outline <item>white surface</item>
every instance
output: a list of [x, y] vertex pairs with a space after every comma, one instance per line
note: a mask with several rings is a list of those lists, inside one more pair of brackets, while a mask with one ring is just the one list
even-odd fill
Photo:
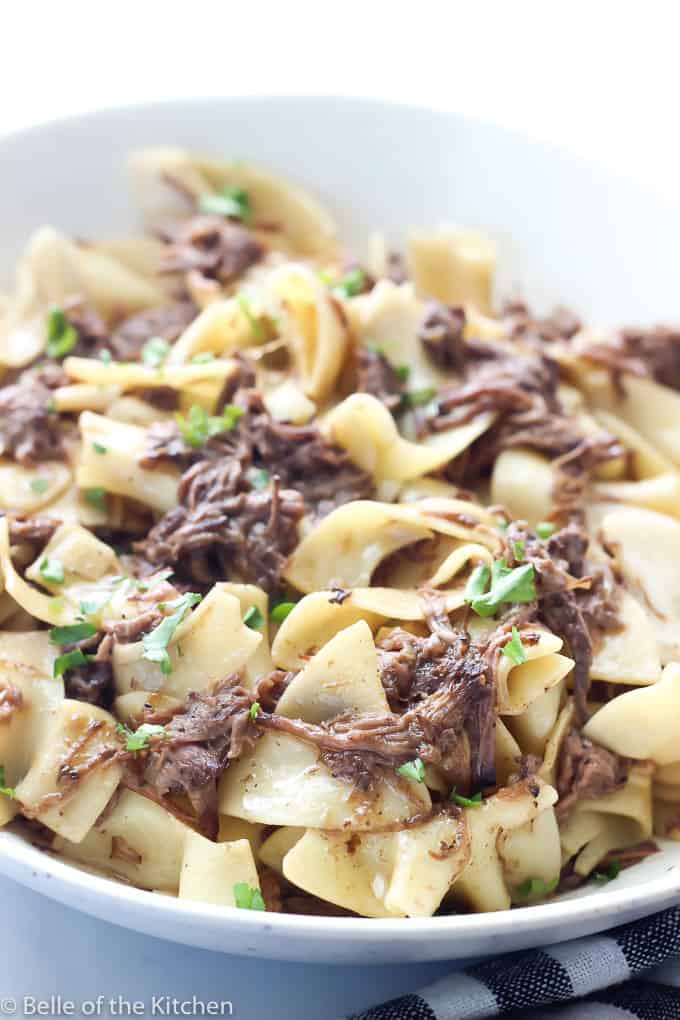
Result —
[[[190, 18], [186, 5], [117, 3], [114, 14], [96, 6], [64, 2], [50, 6], [23, 1], [3, 26], [3, 59], [0, 65], [0, 133], [51, 116], [138, 99], [187, 94], [226, 94], [275, 91], [374, 94], [427, 103], [500, 121], [570, 147], [645, 179], [646, 183], [676, 195], [680, 160], [676, 121], [674, 4], [653, 2], [642, 5], [571, 3], [558, 17], [553, 6], [542, 3], [465, 4], [421, 2], [415, 5], [347, 2], [333, 9], [315, 4], [251, 4], [237, 13], [228, 5], [193, 4]], [[0, 879], [0, 895], [7, 921], [0, 936], [0, 993], [14, 996], [60, 994], [81, 1001], [103, 993], [149, 1002], [154, 994], [233, 999], [235, 1016], [329, 1018], [417, 986], [446, 971], [445, 965], [329, 969], [248, 961], [180, 948], [93, 921]]]

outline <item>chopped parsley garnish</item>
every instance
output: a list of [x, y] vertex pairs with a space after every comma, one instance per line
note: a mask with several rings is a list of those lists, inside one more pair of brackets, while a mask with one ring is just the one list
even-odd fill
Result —
[[405, 382], [409, 378], [410, 372], [410, 366], [403, 364], [399, 364], [401, 365], [393, 366], [395, 374], [399, 380]]
[[245, 223], [251, 222], [252, 216], [252, 209], [248, 194], [242, 187], [224, 187], [217, 192], [202, 195], [199, 200], [199, 208], [202, 213], [224, 216], [233, 219], [237, 219]]
[[39, 565], [39, 571], [42, 577], [45, 581], [61, 585], [64, 581], [64, 570], [62, 564], [57, 560], [45, 556], [41, 561]]
[[131, 752], [136, 752], [146, 749], [149, 745], [150, 736], [165, 735], [165, 727], [161, 725], [147, 723], [140, 725], [137, 729], [133, 731], [119, 722], [116, 726], [116, 731], [125, 738], [125, 750]]
[[545, 521], [536, 523], [535, 532], [538, 537], [542, 539], [550, 538], [556, 529], [556, 527], [553, 523]]
[[263, 468], [250, 468], [246, 473], [246, 478], [254, 488], [260, 490], [265, 488], [269, 485], [270, 479], [269, 472]]
[[193, 404], [190, 409], [187, 416], [176, 414], [175, 418], [185, 442], [194, 447], [199, 447], [209, 439], [225, 431], [230, 431], [243, 414], [243, 410], [235, 405], [227, 404], [220, 416], [211, 416], [201, 405]]
[[92, 446], [94, 451], [98, 454], [102, 455], [108, 453], [108, 448], [105, 446], [97, 442], [93, 442]]
[[80, 622], [75, 624], [51, 628], [49, 632], [50, 641], [55, 644], [61, 646], [76, 643], [94, 636], [97, 632], [97, 628], [89, 622]]
[[479, 791], [470, 797], [467, 797], [456, 793], [456, 789], [454, 786], [450, 795], [450, 800], [459, 806], [470, 808], [476, 808], [481, 806], [483, 802], [482, 793]]
[[252, 629], [258, 629], [264, 624], [264, 618], [262, 612], [254, 605], [250, 605], [243, 616], [243, 621], [245, 625]]
[[344, 298], [349, 298], [359, 295], [364, 289], [366, 285], [366, 276], [363, 270], [359, 267], [352, 268], [342, 277], [337, 281], [333, 287], [333, 292], [337, 295]]
[[524, 553], [525, 542], [517, 540], [513, 542], [513, 555], [516, 560], [521, 560]]
[[501, 517], [496, 517], [496, 524], [499, 529], [503, 531], [507, 530], [509, 526], [509, 522], [505, 519]]
[[267, 910], [260, 890], [252, 887], [245, 882], [238, 882], [233, 885], [233, 896], [236, 908], [262, 911]]
[[524, 663], [527, 659], [526, 652], [522, 643], [520, 635], [516, 627], [513, 625], [511, 639], [503, 646], [502, 653], [509, 658], [517, 665]]
[[612, 859], [606, 869], [602, 871], [594, 871], [591, 876], [593, 880], [600, 884], [604, 884], [618, 877], [621, 870], [621, 863], [616, 859]]
[[550, 894], [556, 889], [559, 882], [559, 875], [547, 881], [542, 878], [528, 878], [521, 883], [516, 889], [517, 894], [524, 897], [535, 896], [540, 897], [544, 897]]
[[49, 310], [47, 322], [47, 340], [46, 353], [53, 358], [62, 358], [74, 348], [78, 341], [78, 332], [67, 320], [63, 310], [59, 307], [55, 306]]
[[171, 602], [161, 604], [162, 608], [166, 607], [174, 609], [172, 613], [164, 618], [158, 626], [143, 638], [143, 657], [150, 661], [159, 663], [161, 671], [165, 676], [173, 672], [167, 648], [177, 628], [184, 618], [187, 611], [201, 601], [202, 595], [189, 592]]
[[205, 364], [209, 363], [215, 360], [215, 355], [211, 352], [202, 352], [193, 356], [190, 360], [190, 364], [197, 364], [195, 365]]
[[99, 358], [103, 363], [107, 364], [111, 363], [113, 359], [112, 354], [110, 350], [104, 347], [99, 353]]
[[249, 712], [249, 717], [252, 722], [257, 718], [257, 714], [261, 707], [259, 702], [254, 702], [251, 706]]
[[271, 608], [270, 617], [276, 622], [283, 622], [295, 607], [296, 603], [292, 602], [282, 602]]
[[104, 606], [110, 601], [111, 593], [105, 592], [100, 595], [93, 595], [88, 599], [80, 601], [79, 605], [80, 611], [84, 616], [90, 616], [99, 613]]
[[95, 486], [85, 489], [83, 495], [87, 503], [102, 511], [106, 511], [107, 507], [107, 499], [106, 490], [100, 486]]
[[427, 405], [436, 394], [436, 389], [432, 387], [428, 387], [420, 390], [415, 390], [404, 394], [402, 398], [402, 406], [407, 409], [411, 409], [422, 406]]
[[47, 401], [45, 406], [48, 413], [57, 413], [57, 407], [55, 399], [51, 396]]
[[85, 664], [90, 660], [81, 649], [77, 648], [57, 657], [54, 662], [53, 669], [53, 676], [55, 679], [61, 676], [68, 670], [75, 667]]
[[408, 762], [396, 768], [397, 774], [411, 780], [419, 782], [423, 782], [425, 778], [425, 767], [423, 762], [419, 757], [412, 761]]
[[43, 477], [33, 478], [29, 483], [29, 486], [32, 491], [37, 494], [43, 494], [49, 489], [49, 480]]
[[151, 337], [142, 348], [141, 356], [144, 364], [152, 368], [160, 368], [170, 351], [170, 346], [168, 342], [161, 337]]
[[4, 766], [0, 765], [0, 794], [3, 794], [8, 797], [13, 798], [16, 796], [16, 792], [15, 788], [5, 785]]
[[[493, 562], [490, 572], [488, 567], [476, 568], [470, 577], [465, 592], [465, 600], [480, 617], [492, 617], [504, 603], [532, 602], [536, 597], [533, 565], [529, 563], [510, 569], [503, 558]], [[485, 588], [490, 581], [490, 587]]]
[[253, 312], [249, 299], [243, 294], [237, 294], [235, 298], [243, 314], [247, 320], [254, 337], [260, 342], [266, 339], [266, 332], [262, 324]]

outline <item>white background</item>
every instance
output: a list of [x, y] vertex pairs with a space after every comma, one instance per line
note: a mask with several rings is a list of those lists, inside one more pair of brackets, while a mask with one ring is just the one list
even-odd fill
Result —
[[[427, 0], [354, 0], [270, 2], [119, 0], [114, 4], [24, 0], [4, 7], [0, 48], [0, 134], [57, 116], [110, 105], [193, 95], [301, 93], [370, 95], [432, 105], [496, 121], [585, 154], [678, 198], [680, 171], [677, 4], [669, 2], [551, 2]], [[329, 1020], [419, 986], [446, 972], [446, 965], [381, 968], [322, 968], [242, 960], [174, 946], [85, 918], [0, 879], [0, 996], [60, 995], [79, 1001], [103, 995], [150, 1001], [153, 994], [233, 1000], [235, 1017], [252, 1020], [266, 1017]]]

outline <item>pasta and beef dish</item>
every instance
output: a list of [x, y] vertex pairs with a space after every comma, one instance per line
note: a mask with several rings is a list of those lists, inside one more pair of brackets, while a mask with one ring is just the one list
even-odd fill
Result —
[[524, 906], [586, 883], [607, 882], [657, 849], [657, 839], [680, 837], [680, 332], [667, 327], [594, 329], [565, 308], [538, 316], [520, 298], [493, 298], [494, 244], [479, 232], [450, 225], [412, 233], [396, 248], [376, 233], [361, 258], [347, 256], [326, 211], [294, 185], [250, 164], [209, 160], [172, 148], [132, 154], [132, 183], [146, 229], [138, 236], [83, 240], [44, 226], [31, 237], [0, 311], [0, 823], [12, 826], [49, 852], [145, 890], [241, 909], [375, 917], [408, 917]]

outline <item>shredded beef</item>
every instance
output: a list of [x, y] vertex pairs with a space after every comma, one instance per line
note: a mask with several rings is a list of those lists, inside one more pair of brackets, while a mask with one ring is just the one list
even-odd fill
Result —
[[286, 689], [296, 675], [294, 672], [275, 669], [258, 680], [255, 695], [255, 700], [265, 712], [273, 712]]
[[565, 738], [560, 749], [557, 765], [556, 785], [559, 796], [555, 809], [559, 819], [563, 819], [574, 804], [580, 799], [595, 798], [611, 793], [623, 785], [627, 777], [630, 765], [628, 760], [588, 740], [577, 729], [571, 729]]
[[63, 384], [61, 369], [49, 366], [36, 373], [25, 372], [16, 383], [0, 388], [0, 446], [4, 455], [12, 458], [24, 466], [31, 467], [40, 462], [52, 460], [66, 460], [66, 452], [59, 424], [59, 415], [50, 409], [53, 388]]
[[161, 797], [169, 795], [186, 795], [201, 823], [214, 834], [217, 829], [217, 782], [230, 761], [240, 756], [246, 748], [252, 746], [258, 734], [249, 714], [252, 702], [251, 696], [241, 685], [238, 675], [232, 675], [221, 683], [212, 693], [190, 692], [182, 711], [174, 716], [166, 726], [163, 740], [154, 743], [148, 754], [143, 781]]
[[406, 261], [403, 255], [398, 252], [392, 251], [387, 253], [386, 268], [386, 276], [394, 283], [400, 285], [408, 281], [409, 275]]
[[541, 341], [548, 342], [571, 339], [582, 327], [582, 323], [572, 310], [564, 306], [557, 306], [549, 315], [542, 317], [533, 317], [527, 305], [522, 300], [512, 300], [505, 303], [502, 310], [502, 317], [510, 323], [512, 336], [527, 339], [535, 338]]
[[464, 308], [457, 306], [448, 306], [438, 301], [430, 301], [426, 306], [423, 319], [418, 330], [418, 337], [432, 360], [439, 368], [448, 371], [462, 373], [466, 363], [466, 348], [463, 335], [466, 321]]
[[106, 345], [110, 348], [114, 359], [124, 361], [136, 360], [140, 358], [143, 346], [151, 337], [159, 337], [170, 343], [174, 342], [197, 315], [198, 310], [191, 300], [179, 300], [140, 312], [120, 322], [112, 332]]
[[595, 343], [585, 350], [584, 357], [611, 370], [615, 385], [618, 390], [622, 390], [621, 374], [629, 374], [640, 376], [648, 376], [667, 387], [680, 390], [680, 330], [676, 327], [656, 326], [649, 329], [623, 329], [608, 343]]
[[203, 276], [217, 280], [223, 284], [229, 284], [264, 256], [265, 250], [261, 243], [244, 227], [220, 216], [197, 215], [176, 225], [166, 231], [165, 238], [169, 243], [162, 260], [162, 272], [182, 272], [197, 271]]
[[0, 689], [0, 724], [9, 720], [16, 711], [21, 709], [23, 704], [23, 696], [21, 690], [12, 683]]
[[93, 638], [72, 647], [86, 647], [89, 654], [96, 648], [93, 658], [85, 664], [68, 669], [64, 675], [65, 692], [67, 697], [108, 708], [111, 706], [115, 693], [112, 661], [113, 639], [102, 634], [98, 634]]
[[35, 544], [41, 547], [47, 543], [60, 525], [60, 521], [56, 518], [36, 516], [28, 518], [23, 518], [12, 515], [7, 515], [9, 528], [9, 537], [11, 546], [26, 543]]
[[76, 356], [87, 357], [92, 357], [108, 346], [109, 332], [106, 324], [95, 308], [84, 299], [78, 296], [73, 296], [64, 302], [63, 310], [67, 322], [76, 330], [78, 337], [76, 344], [70, 353]]
[[401, 406], [403, 394], [403, 384], [393, 366], [383, 353], [361, 345], [356, 352], [357, 376], [357, 391], [371, 394], [381, 401], [392, 412]]

